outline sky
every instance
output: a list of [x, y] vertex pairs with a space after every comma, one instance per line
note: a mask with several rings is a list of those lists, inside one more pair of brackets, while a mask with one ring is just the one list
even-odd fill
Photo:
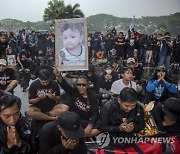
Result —
[[[135, 15], [136, 18], [139, 18], [149, 16], [157, 16], [173, 14], [173, 13], [180, 12], [180, 0], [64, 0], [65, 4], [66, 5], [70, 4], [73, 5], [77, 3], [81, 4], [80, 5], [80, 8], [85, 15], [85, 17], [102, 13], [113, 15], [119, 17], [126, 17], [131, 18]], [[44, 9], [48, 7], [48, 2], [51, 0], [0, 0], [0, 20], [3, 19], [9, 18], [16, 19], [24, 21], [29, 21], [34, 22], [43, 20]]]

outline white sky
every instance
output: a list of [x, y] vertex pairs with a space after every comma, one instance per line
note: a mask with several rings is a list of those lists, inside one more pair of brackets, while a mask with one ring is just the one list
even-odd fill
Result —
[[[127, 17], [131, 18], [135, 15], [138, 19], [139, 18], [143, 16], [154, 16], [167, 15], [172, 14], [176, 12], [180, 12], [180, 0], [64, 0], [65, 4], [69, 4], [74, 5], [75, 3], [79, 3], [80, 4], [80, 8], [85, 15], [87, 17], [91, 15], [95, 15], [101, 13], [110, 14], [119, 17]], [[39, 21], [43, 20], [44, 9], [48, 7], [48, 2], [51, 0], [0, 0], [0, 19], [11, 18], [20, 20], [25, 21], [30, 21], [32, 22]]]

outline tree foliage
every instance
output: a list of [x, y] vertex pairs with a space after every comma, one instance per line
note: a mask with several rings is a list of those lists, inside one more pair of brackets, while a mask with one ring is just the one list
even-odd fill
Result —
[[70, 5], [65, 6], [64, 1], [62, 0], [53, 0], [48, 2], [48, 6], [49, 7], [45, 8], [44, 15], [43, 17], [45, 21], [47, 21], [52, 20], [50, 21], [57, 19], [62, 19], [75, 18], [79, 18], [84, 17], [84, 16], [83, 12], [78, 8], [81, 6], [77, 3], [73, 6], [69, 4]]
[[65, 13], [64, 12], [65, 8], [64, 1], [60, 0], [53, 0], [48, 2], [48, 6], [49, 7], [45, 8], [44, 12], [44, 16], [43, 17], [45, 21], [57, 19], [61, 19], [64, 18]]
[[84, 17], [84, 16], [83, 12], [79, 9], [80, 5], [80, 4], [76, 3], [73, 7], [72, 5], [67, 5], [65, 8], [66, 18], [79, 18]]

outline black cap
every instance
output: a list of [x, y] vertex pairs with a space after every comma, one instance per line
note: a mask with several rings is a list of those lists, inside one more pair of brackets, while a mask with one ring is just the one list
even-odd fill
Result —
[[180, 99], [171, 97], [172, 98], [168, 98], [164, 103], [165, 109], [165, 113], [166, 117], [167, 117], [172, 120], [175, 121], [176, 121], [180, 111]]
[[170, 120], [175, 121], [177, 120], [178, 116], [177, 114], [173, 114], [172, 112], [167, 109], [165, 109], [165, 116], [170, 119]]
[[180, 99], [179, 98], [171, 97], [169, 98], [164, 102], [164, 107], [165, 105], [168, 109], [173, 110], [176, 112], [179, 112], [180, 110]]
[[84, 130], [80, 124], [80, 118], [78, 114], [74, 112], [66, 111], [65, 112], [64, 111], [56, 121], [56, 125], [57, 123], [62, 128], [64, 132], [67, 137], [67, 138], [75, 140], [79, 139], [84, 137], [85, 133]]
[[166, 67], [162, 66], [157, 66], [155, 69], [155, 71], [167, 72], [167, 71]]

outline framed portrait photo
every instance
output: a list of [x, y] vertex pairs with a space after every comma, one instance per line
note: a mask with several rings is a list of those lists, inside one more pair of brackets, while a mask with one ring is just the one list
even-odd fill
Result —
[[15, 55], [7, 55], [7, 64], [10, 65], [16, 65], [16, 59]]
[[55, 39], [56, 37], [55, 46], [55, 59], [56, 67], [61, 71], [69, 71], [84, 70], [88, 70], [88, 54], [87, 35], [87, 19], [83, 18], [75, 18], [71, 19], [65, 19], [55, 20]]

